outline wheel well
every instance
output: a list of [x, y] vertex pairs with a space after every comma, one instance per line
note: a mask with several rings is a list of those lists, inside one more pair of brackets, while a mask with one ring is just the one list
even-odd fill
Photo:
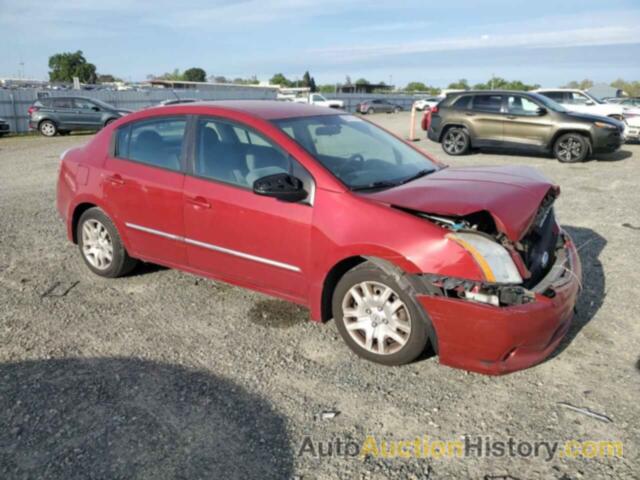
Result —
[[570, 133], [574, 133], [586, 137], [589, 141], [589, 151], [591, 151], [592, 145], [592, 139], [590, 133], [586, 131], [576, 130], [563, 130], [556, 133], [552, 139], [549, 146], [550, 150], [552, 150], [556, 142], [560, 136]]
[[468, 130], [467, 127], [462, 124], [449, 124], [444, 127], [443, 127], [441, 132], [440, 134], [439, 141], [441, 142], [445, 135], [448, 130], [452, 128], [460, 128]]
[[49, 118], [42, 118], [38, 123], [38, 129], [42, 123], [46, 121], [48, 121], [52, 123], [57, 127], [57, 122]]
[[73, 212], [72, 219], [72, 237], [73, 243], [78, 244], [77, 233], [77, 228], [78, 222], [82, 214], [86, 211], [91, 208], [96, 207], [96, 205], [89, 203], [82, 203], [77, 205]]
[[321, 302], [321, 321], [329, 321], [332, 317], [332, 299], [335, 288], [337, 284], [345, 273], [360, 264], [366, 261], [366, 259], [360, 256], [354, 256], [342, 260], [331, 269], [325, 278], [323, 286]]

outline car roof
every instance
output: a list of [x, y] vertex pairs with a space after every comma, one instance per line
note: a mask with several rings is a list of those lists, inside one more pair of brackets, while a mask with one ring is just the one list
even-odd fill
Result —
[[446, 95], [449, 97], [467, 95], [471, 94], [473, 95], [480, 94], [494, 95], [513, 94], [519, 94], [528, 95], [536, 92], [532, 91], [508, 90], [470, 90], [466, 91], [452, 92]]
[[542, 89], [537, 89], [533, 91], [536, 92], [550, 92], [554, 91], [561, 92], [583, 92], [585, 91], [580, 89], [574, 88], [540, 88]]
[[213, 108], [239, 112], [247, 114], [267, 120], [272, 120], [290, 118], [345, 114], [346, 112], [339, 110], [302, 103], [270, 100], [226, 100], [222, 101], [210, 101], [194, 102], [182, 105], [180, 104], [154, 107], [148, 110], [166, 109], [170, 109], [175, 112], [178, 109], [187, 109], [191, 112], [195, 109], [202, 110], [203, 114], [209, 109]]

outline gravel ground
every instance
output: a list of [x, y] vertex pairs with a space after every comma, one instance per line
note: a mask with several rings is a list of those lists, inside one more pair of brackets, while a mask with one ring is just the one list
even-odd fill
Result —
[[[55, 138], [19, 137], [0, 139], [0, 478], [221, 478], [385, 479], [512, 478], [519, 479], [640, 478], [640, 406], [640, 330], [637, 288], [640, 283], [640, 196], [638, 192], [640, 146], [626, 144], [619, 152], [577, 165], [564, 165], [548, 158], [484, 153], [458, 158], [446, 157], [438, 145], [423, 139], [416, 144], [453, 166], [523, 164], [538, 168], [563, 187], [556, 214], [578, 242], [585, 272], [584, 289], [571, 332], [553, 357], [537, 367], [502, 377], [489, 377], [444, 367], [433, 356], [401, 368], [382, 367], [356, 358], [341, 341], [332, 322], [325, 325], [310, 323], [307, 310], [246, 290], [160, 267], [144, 266], [125, 279], [105, 280], [89, 273], [74, 246], [68, 243], [54, 206], [58, 155], [67, 148], [90, 140], [89, 134]], [[369, 434], [379, 440], [411, 440], [418, 437], [449, 441], [480, 436], [505, 441], [615, 440], [624, 442], [624, 458], [422, 458], [383, 458], [344, 455], [320, 456], [334, 440], [363, 442]], [[407, 113], [371, 117], [388, 128], [406, 135], [409, 118]], [[560, 406], [560, 401], [609, 416], [609, 423]]]

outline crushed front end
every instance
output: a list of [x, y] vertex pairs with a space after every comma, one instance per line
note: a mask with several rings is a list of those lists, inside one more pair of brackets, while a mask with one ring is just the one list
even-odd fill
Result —
[[543, 200], [529, 229], [519, 242], [510, 241], [496, 229], [488, 216], [477, 215], [469, 220], [440, 218], [426, 215], [431, 221], [448, 223], [447, 228], [452, 230], [451, 239], [464, 242], [462, 232], [467, 231], [472, 222], [474, 234], [490, 236], [507, 250], [518, 272], [504, 272], [504, 278], [518, 278], [520, 281], [479, 281], [428, 274], [414, 275], [412, 280], [418, 294], [417, 298], [431, 319], [437, 338], [437, 349], [441, 363], [451, 366], [481, 373], [498, 375], [530, 367], [542, 361], [552, 353], [569, 329], [581, 285], [581, 266], [577, 250], [571, 238], [557, 224], [553, 210], [554, 193]]

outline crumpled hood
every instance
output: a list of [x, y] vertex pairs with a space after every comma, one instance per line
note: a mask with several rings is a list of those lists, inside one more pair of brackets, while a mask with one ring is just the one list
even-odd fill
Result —
[[531, 224], [543, 199], [551, 189], [558, 191], [557, 187], [536, 170], [525, 166], [446, 168], [397, 187], [371, 194], [365, 194], [368, 198], [397, 207], [425, 213], [447, 216], [463, 216], [482, 211], [488, 211], [492, 216], [498, 229], [514, 242], [520, 240]]

